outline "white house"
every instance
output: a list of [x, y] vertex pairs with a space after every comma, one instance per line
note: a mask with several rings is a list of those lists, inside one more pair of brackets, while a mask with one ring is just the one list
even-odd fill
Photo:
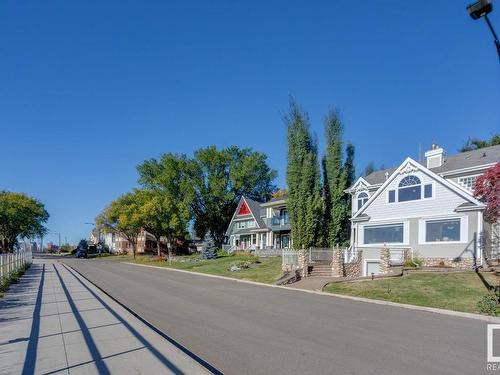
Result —
[[402, 162], [398, 167], [374, 172], [363, 178], [359, 178], [352, 187], [345, 191], [352, 195], [352, 213], [351, 246], [357, 250], [362, 250], [362, 275], [378, 274], [381, 247], [396, 250], [406, 249], [413, 257], [421, 259], [426, 266], [443, 265], [460, 268], [472, 268], [482, 264], [483, 255], [489, 257], [498, 255], [491, 253], [498, 249], [493, 236], [498, 227], [492, 227], [483, 220], [484, 205], [473, 196], [472, 190], [474, 182], [484, 171], [500, 161], [500, 146], [495, 146], [449, 156], [439, 146], [433, 145], [432, 149], [425, 153], [425, 162], [420, 163], [409, 157]]

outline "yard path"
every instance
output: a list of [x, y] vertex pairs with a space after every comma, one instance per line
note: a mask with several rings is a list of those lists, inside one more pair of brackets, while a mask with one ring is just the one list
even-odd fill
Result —
[[146, 319], [170, 337], [198, 355], [225, 374], [407, 374], [486, 374], [486, 322], [351, 300], [293, 290], [238, 282], [171, 270], [140, 267], [112, 261], [67, 259], [63, 261], [73, 267], [113, 296]]

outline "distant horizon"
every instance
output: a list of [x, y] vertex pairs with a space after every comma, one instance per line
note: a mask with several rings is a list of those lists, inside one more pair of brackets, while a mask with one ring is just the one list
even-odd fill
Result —
[[[47, 227], [53, 232], [59, 232], [72, 244], [87, 236], [96, 215], [113, 199], [137, 186], [137, 164], [166, 152], [192, 154], [194, 150], [211, 145], [249, 147], [267, 154], [269, 166], [278, 171], [277, 187], [285, 186], [286, 160], [286, 131], [281, 117], [288, 111], [288, 99], [291, 94], [311, 118], [311, 129], [318, 137], [321, 155], [324, 151], [323, 118], [333, 105], [341, 111], [345, 129], [344, 140], [356, 146], [356, 176], [372, 161], [377, 168], [396, 166], [408, 156], [418, 159], [435, 142], [454, 155], [469, 137], [486, 139], [500, 130], [500, 68], [491, 36], [484, 22], [472, 22], [465, 9], [469, 2], [433, 1], [439, 12], [429, 12], [428, 5], [421, 2], [389, 2], [382, 4], [370, 1], [331, 3], [281, 2], [236, 4], [225, 0], [214, 5], [199, 1], [157, 4], [110, 2], [71, 3], [58, 0], [50, 3], [10, 2], [2, 4], [0, 15], [0, 43], [3, 57], [0, 61], [0, 122], [4, 141], [0, 162], [1, 190], [23, 192], [42, 201], [51, 215]], [[494, 9], [489, 18], [500, 29], [500, 9]], [[57, 235], [49, 235], [43, 240], [58, 243]]]

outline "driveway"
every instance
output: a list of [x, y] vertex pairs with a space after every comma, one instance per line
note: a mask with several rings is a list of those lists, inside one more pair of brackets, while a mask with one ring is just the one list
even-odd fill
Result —
[[486, 374], [486, 323], [470, 319], [446, 316], [425, 312], [355, 301], [285, 289], [262, 286], [161, 269], [146, 268], [112, 261], [66, 259], [65, 262], [124, 304], [139, 314], [170, 337], [226, 374], [438, 374]]

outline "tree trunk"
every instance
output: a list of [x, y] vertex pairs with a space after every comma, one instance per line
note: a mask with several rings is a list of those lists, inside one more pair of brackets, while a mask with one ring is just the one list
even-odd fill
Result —
[[136, 244], [134, 243], [132, 243], [133, 258], [135, 261], [136, 257]]
[[160, 241], [158, 237], [156, 240], [157, 250], [157, 254], [159, 258], [161, 255], [161, 250]]

